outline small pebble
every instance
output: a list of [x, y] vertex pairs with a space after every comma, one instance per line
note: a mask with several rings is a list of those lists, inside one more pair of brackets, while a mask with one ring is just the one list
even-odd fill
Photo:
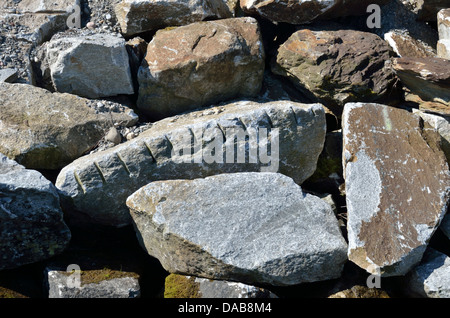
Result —
[[86, 26], [88, 29], [92, 29], [96, 28], [96, 24], [92, 21], [91, 21], [87, 23]]
[[120, 134], [116, 128], [112, 126], [108, 133], [105, 137], [106, 140], [111, 142], [115, 144], [116, 145], [120, 143], [122, 138]]

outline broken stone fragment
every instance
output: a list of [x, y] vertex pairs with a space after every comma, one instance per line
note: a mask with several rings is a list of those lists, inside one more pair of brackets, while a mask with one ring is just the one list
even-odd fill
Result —
[[249, 17], [195, 23], [168, 30], [158, 31], [148, 46], [147, 54], [138, 72], [139, 92], [137, 103], [138, 108], [152, 118], [159, 119], [228, 100], [241, 97], [253, 97], [261, 90], [265, 64], [264, 59], [265, 55], [258, 24], [256, 20]]
[[[212, 174], [251, 171], [277, 171], [291, 177], [299, 184], [312, 175], [316, 168], [318, 157], [323, 148], [326, 130], [325, 111], [321, 104], [303, 104], [286, 101], [259, 103], [247, 101], [241, 101], [164, 119], [155, 123], [147, 130], [135, 138], [109, 149], [81, 157], [62, 169], [56, 181], [56, 185], [65, 199], [63, 203], [70, 220], [118, 226], [130, 224], [131, 220], [125, 201], [128, 196], [141, 187], [152, 181], [183, 178], [188, 179], [205, 177]], [[258, 133], [261, 138], [257, 141]]]
[[209, 19], [218, 19], [231, 18], [232, 14], [229, 8], [223, 0], [196, 0], [192, 1], [172, 0], [123, 0], [115, 5], [115, 12], [121, 27], [121, 32], [127, 37], [141, 33], [174, 26], [179, 26]]
[[27, 169], [0, 153], [0, 270], [14, 268], [48, 259], [63, 252], [67, 247], [71, 237], [70, 231], [63, 219], [63, 211], [61, 210], [58, 192], [52, 183], [43, 177], [38, 171]]
[[446, 158], [439, 145], [440, 137], [437, 132], [419, 117], [404, 110], [378, 104], [350, 103], [345, 106], [343, 116], [343, 160], [348, 217], [349, 259], [371, 274], [385, 276], [404, 275], [419, 263], [430, 239], [447, 211], [450, 197], [450, 173]]
[[330, 206], [320, 198], [306, 193], [290, 178], [278, 173], [251, 172], [223, 174], [212, 176], [203, 179], [155, 181], [133, 193], [127, 200], [140, 243], [150, 255], [157, 258], [168, 272], [214, 279], [238, 281], [249, 284], [268, 284], [285, 286], [338, 278], [341, 274], [346, 258], [347, 245], [340, 231], [338, 222]]
[[124, 126], [134, 125], [139, 117], [130, 109], [120, 104], [114, 104], [117, 109], [110, 112], [104, 110], [100, 112], [91, 106], [101, 101], [93, 101], [70, 94], [53, 93], [41, 88], [26, 84], [20, 84], [0, 83], [0, 145], [0, 151], [10, 158], [29, 168], [38, 169], [60, 169], [93, 148], [115, 123], [119, 123]]
[[417, 57], [421, 58], [426, 57], [433, 57], [437, 54], [433, 48], [426, 44], [413, 38], [407, 31], [403, 30], [393, 30], [384, 34], [384, 38], [389, 44], [393, 49], [396, 54], [400, 57]]

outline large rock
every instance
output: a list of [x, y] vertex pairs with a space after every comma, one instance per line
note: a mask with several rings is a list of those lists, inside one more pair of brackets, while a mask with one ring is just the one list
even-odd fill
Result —
[[334, 19], [342, 17], [355, 16], [368, 15], [373, 11], [368, 10], [369, 5], [376, 5], [380, 6], [388, 3], [392, 0], [337, 0], [335, 5], [328, 10], [323, 14], [319, 16], [319, 19]]
[[140, 242], [149, 254], [159, 259], [163, 267], [169, 272], [218, 279], [230, 280], [253, 284], [291, 285], [338, 278], [347, 259], [346, 255], [347, 245], [340, 231], [337, 220], [329, 205], [319, 198], [303, 192], [300, 186], [291, 179], [281, 174], [254, 172], [215, 175], [204, 179], [155, 181], [137, 191], [127, 199], [127, 204], [130, 209]]
[[439, 146], [439, 134], [418, 116], [404, 110], [378, 104], [350, 103], [345, 106], [343, 117], [343, 160], [348, 219], [349, 259], [372, 274], [384, 276], [404, 275], [420, 261], [430, 238], [446, 213], [450, 197], [450, 174], [448, 165], [444, 154]]
[[48, 73], [56, 91], [74, 94], [88, 98], [97, 98], [114, 96], [122, 94], [133, 94], [134, 90], [125, 39], [114, 33], [89, 31], [83, 30], [62, 32], [54, 36], [50, 41], [45, 43], [45, 51], [41, 67], [44, 74]]
[[393, 62], [393, 67], [401, 81], [412, 93], [416, 94], [422, 99], [426, 101], [438, 101], [447, 105], [450, 107], [450, 64], [448, 60], [436, 57], [434, 58], [410, 58], [406, 57], [404, 58], [396, 58]]
[[131, 109], [119, 104], [112, 104], [116, 107], [110, 111], [105, 107], [102, 111], [96, 110], [98, 103], [109, 103], [105, 101], [93, 101], [69, 94], [51, 93], [44, 89], [25, 84], [16, 84], [0, 83], [0, 145], [0, 151], [28, 168], [41, 169], [57, 169], [63, 167], [93, 148], [115, 123], [119, 123], [124, 126], [136, 124], [138, 117]]
[[170, 274], [165, 278], [164, 294], [164, 298], [277, 298], [277, 296], [266, 289], [238, 282], [225, 281], [221, 280], [214, 280], [197, 277], [180, 275], [178, 274]]
[[395, 80], [395, 75], [388, 64], [392, 52], [387, 43], [377, 36], [371, 33], [349, 30], [327, 31], [318, 31], [307, 29], [296, 31], [278, 50], [278, 54], [272, 64], [272, 72], [286, 77], [300, 90], [312, 98], [317, 99], [338, 115], [342, 114], [342, 109], [345, 103], [355, 101], [367, 102], [380, 101], [388, 97], [395, 97], [395, 91], [393, 87]]
[[384, 39], [387, 41], [394, 51], [399, 57], [417, 57], [421, 58], [430, 57], [436, 57], [436, 50], [422, 42], [416, 39], [411, 36], [408, 31], [404, 30], [392, 30], [384, 34]]
[[[198, 178], [225, 172], [266, 171], [279, 172], [292, 177], [299, 185], [315, 171], [318, 157], [323, 147], [326, 130], [325, 114], [323, 106], [317, 104], [307, 105], [285, 101], [261, 104], [247, 101], [242, 101], [165, 119], [155, 123], [151, 127], [136, 138], [110, 149], [82, 157], [62, 169], [56, 181], [56, 185], [65, 199], [68, 210], [74, 210], [73, 217], [80, 220], [83, 215], [89, 216], [89, 222], [98, 222], [110, 225], [120, 225], [129, 224], [131, 220], [125, 204], [126, 198], [138, 189], [151, 181], [182, 178], [187, 179]], [[270, 155], [264, 150], [269, 137]], [[262, 137], [258, 143], [255, 138], [256, 132]], [[248, 157], [259, 148], [259, 155]], [[244, 135], [249, 135], [250, 141], [246, 143]]]
[[243, 11], [249, 14], [256, 14], [273, 22], [281, 22], [293, 24], [300, 24], [309, 23], [332, 8], [340, 1], [338, 0], [307, 0], [291, 1], [287, 0], [275, 1], [251, 0], [240, 0], [240, 5]]
[[115, 5], [115, 13], [120, 24], [122, 33], [126, 36], [131, 36], [136, 34], [168, 27], [186, 25], [192, 23], [209, 19], [218, 19], [231, 18], [232, 14], [224, 0], [196, 0], [192, 1], [172, 0], [125, 0]]
[[444, 9], [439, 11], [437, 16], [438, 24], [439, 40], [437, 44], [437, 51], [438, 57], [450, 59], [450, 9]]
[[139, 87], [138, 107], [148, 115], [159, 119], [181, 113], [189, 110], [239, 97], [248, 97], [255, 96], [261, 89], [265, 63], [264, 59], [265, 55], [257, 21], [252, 18], [247, 17], [205, 22], [200, 22], [168, 30], [158, 31], [148, 46], [147, 55], [138, 73]]
[[428, 248], [420, 264], [416, 267], [408, 274], [407, 279], [408, 288], [412, 296], [430, 298], [450, 298], [450, 257], [434, 249]]
[[47, 259], [62, 252], [67, 246], [71, 237], [70, 231], [64, 221], [57, 190], [50, 181], [46, 180], [39, 172], [26, 169], [0, 153], [0, 270], [13, 268]]

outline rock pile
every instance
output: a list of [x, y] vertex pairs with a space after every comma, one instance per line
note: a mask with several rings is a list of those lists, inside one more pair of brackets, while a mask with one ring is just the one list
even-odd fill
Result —
[[[98, 298], [177, 297], [219, 298], [350, 297], [450, 297], [450, 218], [448, 212], [450, 200], [450, 9], [444, 1], [388, 0], [281, 1], [233, 0], [75, 0], [55, 1], [4, 0], [0, 8], [0, 297]], [[19, 275], [22, 281], [34, 274], [40, 286], [24, 289], [10, 282]]]

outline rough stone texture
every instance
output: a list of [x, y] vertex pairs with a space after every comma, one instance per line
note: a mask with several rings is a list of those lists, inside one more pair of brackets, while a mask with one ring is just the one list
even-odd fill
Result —
[[436, 250], [429, 248], [425, 253], [421, 263], [410, 272], [407, 277], [410, 292], [416, 296], [430, 298], [450, 298], [450, 257]]
[[193, 0], [189, 1], [175, 0], [124, 0], [115, 6], [115, 12], [121, 27], [121, 31], [125, 36], [129, 36], [148, 31], [174, 26], [180, 26], [208, 19], [218, 19], [231, 18], [232, 14], [229, 8], [223, 0]]
[[450, 40], [439, 40], [437, 44], [437, 56], [441, 58], [449, 59], [450, 61]]
[[367, 12], [368, 5], [375, 4], [380, 6], [388, 3], [391, 0], [337, 0], [335, 5], [319, 17], [319, 19], [333, 19], [341, 17], [354, 16], [365, 15], [369, 16], [368, 15], [373, 12]]
[[355, 101], [367, 102], [380, 101], [388, 97], [395, 97], [395, 92], [393, 87], [395, 80], [395, 75], [388, 64], [392, 52], [388, 44], [376, 35], [370, 33], [351, 30], [325, 31], [316, 31], [308, 29], [304, 29], [296, 32], [284, 43], [280, 46], [276, 59], [272, 65], [272, 72], [286, 77], [303, 92], [313, 98], [317, 99], [339, 116], [345, 103]]
[[384, 276], [404, 275], [419, 262], [431, 237], [447, 210], [450, 196], [450, 175], [445, 156], [439, 146], [439, 136], [434, 129], [422, 121], [420, 117], [404, 110], [378, 104], [350, 103], [345, 106], [343, 117], [343, 160], [348, 218], [349, 259], [372, 274]]
[[42, 62], [43, 73], [49, 72], [55, 91], [74, 94], [88, 98], [97, 98], [114, 96], [122, 94], [133, 94], [134, 90], [125, 39], [113, 33], [82, 30], [80, 31], [69, 30], [58, 34], [45, 44], [46, 53]]
[[418, 110], [413, 110], [413, 112], [417, 113], [419, 116], [439, 133], [441, 137], [441, 141], [440, 144], [441, 148], [444, 152], [447, 158], [447, 162], [450, 162], [450, 118], [447, 118], [433, 114], [428, 113]]
[[[62, 169], [56, 181], [56, 185], [65, 199], [66, 210], [73, 210], [72, 217], [80, 220], [84, 215], [90, 218], [89, 222], [98, 222], [110, 225], [125, 225], [131, 221], [125, 202], [126, 198], [138, 189], [151, 181], [182, 178], [187, 179], [198, 178], [224, 172], [266, 171], [279, 172], [292, 177], [299, 185], [315, 171], [318, 157], [323, 147], [326, 130], [325, 113], [323, 107], [318, 104], [307, 105], [285, 101], [266, 103], [260, 103], [241, 101], [165, 119], [155, 123], [147, 130], [135, 138], [113, 148], [80, 158]], [[235, 158], [230, 161], [228, 157], [242, 152], [249, 145], [240, 137], [234, 138], [229, 132], [235, 130], [254, 132], [266, 127], [269, 138], [269, 147], [273, 152], [266, 162], [260, 155], [258, 160], [250, 161], [247, 152], [245, 160], [240, 161]], [[216, 149], [221, 148], [220, 138], [224, 132], [226, 137], [223, 164], [218, 160], [207, 158], [212, 152], [212, 145], [208, 146], [209, 140], [220, 142]], [[258, 145], [263, 153], [266, 140], [262, 138]], [[187, 153], [181, 150], [187, 147]]]
[[141, 292], [139, 282], [137, 278], [131, 277], [127, 277], [108, 279], [103, 280], [97, 283], [82, 284], [78, 287], [73, 285], [73, 278], [70, 276], [77, 274], [69, 274], [62, 271], [49, 268], [46, 268], [46, 274], [48, 293], [48, 298], [140, 298]]
[[252, 18], [246, 17], [196, 23], [168, 30], [158, 31], [148, 46], [147, 53], [138, 74], [139, 87], [138, 108], [149, 115], [159, 119], [181, 113], [186, 111], [239, 97], [253, 97], [261, 90], [265, 63], [264, 59], [265, 55], [257, 21]]
[[304, 0], [294, 1], [288, 0], [274, 1], [252, 0], [240, 0], [240, 5], [243, 11], [249, 14], [256, 14], [273, 22], [281, 22], [293, 24], [300, 24], [309, 23], [319, 16], [332, 8], [340, 0]]
[[439, 11], [437, 15], [438, 23], [438, 29], [439, 39], [442, 40], [450, 40], [450, 8], [446, 9], [444, 9]]
[[171, 274], [166, 277], [164, 293], [164, 298], [278, 298], [275, 294], [266, 289], [237, 282], [218, 280], [213, 280], [197, 277], [174, 274]]
[[64, 222], [58, 194], [56, 188], [37, 171], [29, 170], [0, 154], [0, 270], [13, 268], [47, 259], [62, 252], [66, 247], [71, 237], [70, 230]]
[[397, 58], [393, 60], [393, 67], [401, 81], [412, 93], [416, 94], [422, 99], [426, 101], [438, 101], [450, 106], [450, 64], [448, 60], [435, 57], [436, 58], [412, 58], [407, 57], [403, 58]]
[[418, 58], [433, 57], [437, 55], [434, 49], [426, 44], [413, 38], [407, 31], [403, 30], [393, 30], [384, 34], [384, 38], [389, 44], [393, 49], [396, 54], [400, 57], [420, 57]]
[[417, 20], [424, 21], [436, 21], [437, 17], [437, 13], [441, 10], [449, 7], [448, 0], [400, 0], [404, 5], [415, 14]]
[[138, 119], [137, 115], [130, 109], [117, 103], [117, 110], [110, 112], [105, 111], [99, 112], [91, 105], [102, 101], [92, 101], [69, 94], [51, 93], [43, 89], [26, 84], [18, 84], [0, 83], [0, 145], [0, 151], [11, 159], [15, 160], [28, 168], [39, 169], [57, 169], [63, 167], [93, 148], [115, 123], [120, 123], [124, 125], [133, 125]]
[[17, 8], [22, 12], [27, 13], [67, 13], [67, 8], [74, 6], [80, 6], [80, 0], [61, 0], [57, 1], [51, 0], [21, 0], [18, 4]]
[[346, 261], [347, 245], [340, 231], [337, 220], [329, 205], [319, 198], [306, 193], [290, 178], [278, 173], [251, 172], [215, 175], [203, 179], [155, 181], [143, 187], [130, 196], [127, 200], [140, 242], [149, 254], [157, 258], [168, 272], [198, 276], [206, 278], [230, 280], [251, 284], [293, 285], [301, 283], [325, 280], [339, 277]]

